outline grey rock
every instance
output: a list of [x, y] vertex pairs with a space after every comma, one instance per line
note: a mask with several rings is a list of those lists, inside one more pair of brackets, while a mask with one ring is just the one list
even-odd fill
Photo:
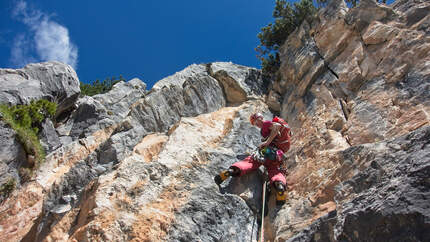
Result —
[[21, 104], [28, 104], [31, 100], [46, 99], [58, 103], [57, 114], [58, 116], [67, 109], [72, 108], [79, 95], [80, 91], [79, 87], [80, 83], [75, 71], [68, 65], [57, 62], [46, 62], [44, 63], [30, 64], [21, 69], [0, 69], [0, 99], [0, 103], [7, 103], [12, 105]]
[[[246, 157], [250, 151], [254, 150], [259, 141], [258, 129], [252, 128], [248, 121], [249, 115], [254, 106], [238, 111], [233, 121], [229, 134], [222, 139], [220, 147], [214, 148], [202, 147], [200, 153], [210, 161], [208, 166], [197, 166], [181, 173], [181, 177], [186, 180], [185, 184], [199, 184], [196, 188], [192, 190], [191, 196], [183, 207], [175, 213], [175, 222], [168, 231], [168, 241], [217, 241], [225, 239], [231, 241], [251, 241], [256, 240], [258, 231], [257, 217], [261, 207], [261, 195], [263, 178], [260, 173], [256, 171], [240, 177], [233, 177], [223, 183], [220, 187], [216, 187], [213, 181], [213, 177], [222, 170], [227, 168], [232, 164]], [[185, 186], [184, 190], [191, 190]], [[265, 113], [267, 119], [269, 114]], [[248, 195], [238, 197], [242, 194]]]
[[406, 76], [406, 78], [396, 84], [396, 87], [401, 91], [401, 95], [396, 99], [401, 100], [410, 100], [414, 104], [418, 105], [419, 104], [425, 104], [430, 105], [430, 74], [424, 75], [420, 73], [412, 71]]
[[19, 164], [25, 160], [25, 152], [22, 146], [17, 139], [16, 132], [12, 129], [6, 124], [0, 120], [0, 161], [8, 165], [12, 163]]
[[154, 132], [165, 132], [182, 117], [192, 116], [217, 110], [225, 105], [225, 101], [220, 87], [217, 81], [209, 76], [202, 76], [198, 79], [189, 78], [183, 82], [182, 87], [174, 85], [166, 86], [159, 90], [155, 89], [144, 98], [135, 103], [131, 109], [130, 116], [121, 123], [118, 128], [107, 142], [100, 147], [99, 156], [100, 162], [104, 164], [112, 162], [116, 163], [129, 155], [133, 148], [146, 134]]
[[99, 148], [98, 155], [98, 162], [102, 164], [106, 164], [111, 163], [115, 164], [122, 160], [126, 157], [130, 155], [134, 146], [148, 133], [139, 124], [132, 120], [126, 120], [122, 122], [109, 139]]
[[61, 198], [61, 200], [64, 204], [68, 204], [72, 203], [77, 200], [77, 198], [76, 194], [68, 194], [70, 195], [66, 195]]
[[71, 136], [74, 140], [78, 138], [86, 137], [96, 131], [106, 127], [109, 122], [110, 118], [105, 107], [98, 101], [91, 97], [85, 96], [87, 97], [80, 98], [77, 103], [77, 107], [72, 113], [69, 118], [67, 122], [57, 128], [60, 135], [67, 135]]
[[62, 205], [58, 205], [51, 210], [50, 212], [57, 214], [63, 214], [71, 210], [72, 208], [70, 204], [60, 204]]
[[374, 0], [361, 0], [356, 8], [350, 10], [347, 14], [345, 19], [347, 23], [354, 26], [360, 32], [364, 30], [368, 25], [374, 21], [378, 21], [385, 22], [392, 20], [396, 17], [396, 13], [390, 7], [379, 4]]
[[185, 69], [159, 81], [154, 85], [153, 90], [159, 90], [164, 87], [179, 86], [185, 87], [184, 86], [186, 82], [193, 82], [193, 80], [207, 79], [210, 77], [214, 78], [219, 81], [223, 89], [224, 94], [228, 103], [239, 103], [255, 97], [263, 95], [266, 91], [265, 82], [260, 70], [231, 63], [232, 62], [213, 62], [215, 63], [201, 64], [195, 64], [191, 65]]
[[417, 5], [420, 9], [422, 5], [428, 1], [425, 0], [398, 0], [393, 3], [392, 8], [397, 11], [404, 12], [416, 12], [415, 7], [417, 7]]
[[345, 1], [343, 0], [329, 0], [328, 3], [326, 7], [320, 9], [318, 13], [318, 18], [322, 19], [322, 21], [328, 21], [333, 20], [337, 18], [342, 17], [348, 12], [348, 8]]
[[192, 200], [176, 214], [176, 219], [177, 223], [173, 224], [168, 232], [168, 241], [218, 241], [222, 240], [235, 241], [251, 241], [257, 238], [257, 225], [253, 214], [248, 208], [245, 202], [237, 196], [229, 195], [221, 196], [217, 195], [215, 190], [206, 188], [200, 188], [193, 192]]
[[62, 146], [65, 146], [73, 142], [73, 141], [72, 137], [68, 136], [60, 136], [59, 139]]
[[218, 80], [222, 84], [225, 95], [228, 103], [239, 103], [243, 102], [247, 100], [251, 97], [256, 97], [261, 96], [266, 92], [264, 79], [262, 75], [260, 70], [239, 65], [228, 62], [216, 62], [208, 64], [208, 68], [210, 68], [210, 72], [211, 76]]
[[97, 166], [93, 168], [95, 172], [99, 175], [102, 174], [107, 171], [107, 168], [101, 165], [97, 165]]
[[127, 82], [120, 82], [114, 85], [110, 91], [104, 94], [99, 94], [92, 97], [99, 102], [104, 106], [105, 106], [109, 115], [120, 118], [125, 118], [129, 112], [130, 106], [145, 95], [146, 84], [139, 79], [135, 78]]
[[29, 104], [31, 100], [35, 100], [43, 98], [47, 98], [47, 95], [42, 92], [41, 88], [41, 84], [39, 80], [32, 79], [25, 73], [21, 70], [5, 69], [1, 69], [0, 72], [0, 102], [12, 105], [23, 104]]
[[139, 122], [146, 131], [151, 132], [165, 132], [182, 117], [195, 116], [199, 114], [210, 112], [217, 110], [225, 105], [225, 101], [222, 90], [217, 81], [209, 76], [205, 76], [199, 79], [194, 79], [190, 78], [183, 82], [182, 88], [175, 85], [165, 86], [159, 90], [155, 89], [142, 100], [133, 107], [131, 111], [131, 117]]
[[[371, 164], [370, 166], [350, 179], [336, 186], [336, 196], [337, 210], [319, 219], [288, 241], [401, 241], [405, 240], [416, 241], [428, 241], [430, 237], [430, 185], [429, 181], [430, 171], [430, 127], [427, 126], [391, 141], [377, 144], [371, 144], [352, 147], [344, 151], [345, 159], [356, 157], [366, 157]], [[394, 151], [389, 147], [399, 147], [404, 147], [404, 149]]]
[[78, 138], [86, 137], [90, 135], [94, 132], [120, 122], [129, 114], [131, 106], [146, 95], [146, 84], [139, 79], [135, 78], [127, 82], [120, 82], [114, 85], [112, 89], [107, 93], [95, 95], [91, 97], [86, 96], [79, 99], [76, 104], [77, 108], [73, 111], [67, 121], [57, 128], [57, 132], [61, 135], [73, 137], [74, 140]]
[[289, 242], [308, 242], [313, 241], [317, 242], [330, 241], [330, 242], [337, 241], [334, 237], [333, 233], [328, 232], [332, 231], [335, 226], [337, 211], [335, 210], [320, 218], [309, 226], [293, 237], [287, 240]]
[[208, 75], [206, 68], [206, 66], [202, 64], [192, 64], [183, 70], [176, 73], [172, 75], [162, 79], [155, 83], [152, 89], [157, 90], [158, 90], [166, 86], [168, 86], [167, 87], [172, 85], [177, 86], [182, 86], [184, 82], [188, 79], [198, 79], [200, 78]]
[[49, 153], [61, 146], [61, 142], [51, 120], [49, 119], [45, 119], [42, 123], [42, 128], [39, 134], [39, 138], [42, 145], [47, 153]]
[[53, 186], [48, 195], [44, 206], [46, 210], [50, 211], [53, 210], [60, 205], [69, 204], [75, 206], [80, 200], [80, 195], [85, 186], [91, 181], [97, 178], [98, 173], [92, 168], [98, 166], [95, 152], [93, 153], [88, 158], [80, 161], [66, 173], [61, 181]]
[[10, 127], [0, 120], [0, 187], [11, 179], [15, 180], [16, 184], [20, 184], [20, 178], [18, 172], [20, 166], [26, 162], [26, 153], [22, 146], [17, 139], [16, 133]]

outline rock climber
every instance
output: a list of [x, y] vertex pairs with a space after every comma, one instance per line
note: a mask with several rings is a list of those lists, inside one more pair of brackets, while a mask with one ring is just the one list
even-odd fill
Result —
[[249, 156], [242, 160], [231, 165], [228, 169], [223, 171], [213, 179], [219, 185], [230, 176], [241, 176], [257, 169], [262, 165], [266, 167], [270, 181], [270, 184], [274, 186], [276, 190], [276, 201], [277, 205], [284, 205], [286, 198], [286, 179], [280, 167], [284, 159], [284, 154], [288, 151], [290, 147], [291, 131], [287, 123], [282, 119], [276, 116], [272, 121], [268, 120], [264, 120], [262, 113], [255, 113], [250, 116], [250, 123], [253, 125], [258, 127], [263, 138], [262, 142], [259, 146], [259, 151], [255, 154]]

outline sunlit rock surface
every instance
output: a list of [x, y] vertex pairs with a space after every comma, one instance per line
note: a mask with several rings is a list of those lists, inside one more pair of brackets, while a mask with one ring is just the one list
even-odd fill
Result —
[[[404, 135], [425, 136], [426, 128], [430, 123], [430, 37], [429, 33], [430, 5], [427, 1], [398, 1], [389, 7], [370, 0], [361, 1], [357, 8], [348, 9], [342, 0], [334, 0], [319, 12], [317, 20], [310, 24], [305, 22], [286, 41], [279, 52], [282, 64], [280, 71], [281, 79], [273, 84], [267, 100], [272, 110], [279, 110], [282, 117], [289, 121], [295, 131], [293, 147], [289, 155], [292, 168], [287, 179], [291, 183], [290, 202], [270, 221], [276, 229], [276, 238], [282, 241], [294, 237], [293, 241], [364, 241], [401, 240], [415, 233], [414, 241], [427, 241], [429, 233], [428, 207], [419, 207], [423, 199], [428, 202], [429, 193], [416, 191], [407, 194], [420, 199], [411, 198], [410, 207], [418, 207], [416, 213], [400, 209], [396, 212], [378, 206], [391, 199], [402, 199], [399, 194], [409, 189], [413, 184], [396, 187], [387, 181], [401, 174], [384, 171], [405, 159], [405, 167], [428, 163], [429, 152], [425, 142], [412, 139], [407, 146], [414, 151], [423, 149], [422, 153], [404, 157], [379, 143]], [[358, 208], [358, 202], [345, 195], [342, 189], [347, 183], [353, 196], [366, 196], [369, 207]], [[368, 174], [373, 166], [379, 166], [380, 180], [376, 180]], [[402, 223], [410, 223], [416, 229], [407, 231], [400, 228]], [[385, 195], [377, 195], [373, 189], [387, 187]], [[428, 187], [428, 179], [423, 175], [416, 178], [422, 182]], [[354, 183], [355, 179], [364, 179], [361, 185]], [[385, 231], [377, 231], [382, 224], [386, 226]], [[405, 170], [403, 176], [412, 176]], [[394, 202], [393, 207], [404, 205]], [[361, 209], [370, 211], [360, 213]], [[344, 210], [346, 203], [349, 209]], [[392, 158], [377, 158], [387, 156]]]
[[225, 92], [222, 82], [208, 75], [187, 78], [180, 86], [171, 84], [145, 91], [146, 85], [137, 79], [116, 84], [111, 91], [105, 94], [80, 98], [67, 117], [62, 117], [56, 129], [62, 145], [49, 152], [45, 162], [30, 181], [19, 186], [2, 205], [0, 211], [3, 216], [0, 222], [1, 240], [55, 241], [60, 240], [113, 240], [117, 241], [132, 240], [212, 240], [223, 236], [232, 240], [246, 240], [252, 236], [257, 237], [255, 213], [259, 208], [261, 181], [258, 175], [233, 180], [240, 185], [244, 180], [249, 186], [231, 186], [227, 182], [221, 193], [213, 181], [213, 176], [252, 150], [259, 141], [258, 131], [247, 122], [251, 112], [262, 111], [270, 118], [261, 96], [255, 95], [264, 93], [259, 70], [227, 63], [222, 63], [226, 73], [232, 73], [229, 81], [237, 83], [232, 90], [245, 94], [241, 102], [226, 108], [228, 97], [235, 93]]

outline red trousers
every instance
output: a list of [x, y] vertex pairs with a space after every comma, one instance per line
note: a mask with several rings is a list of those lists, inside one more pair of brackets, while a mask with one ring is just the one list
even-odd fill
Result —
[[258, 169], [259, 166], [264, 165], [267, 170], [271, 185], [272, 184], [276, 181], [278, 181], [286, 185], [286, 179], [285, 177], [279, 168], [280, 164], [276, 161], [268, 160], [266, 160], [263, 164], [259, 162], [252, 159], [252, 156], [248, 156], [243, 160], [235, 163], [231, 166], [237, 168], [241, 171], [239, 176], [241, 176], [257, 169]]

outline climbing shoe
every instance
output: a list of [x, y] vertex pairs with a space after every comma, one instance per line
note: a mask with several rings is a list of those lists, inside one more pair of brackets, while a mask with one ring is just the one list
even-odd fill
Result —
[[287, 198], [286, 187], [283, 183], [279, 182], [275, 182], [276, 196], [276, 205], [281, 206], [284, 204], [285, 204], [286, 198]]
[[231, 176], [231, 172], [228, 170], [224, 170], [226, 171], [223, 171], [219, 174], [214, 177], [214, 180], [217, 185], [219, 185], [230, 176]]
[[287, 193], [284, 191], [277, 191], [276, 194], [276, 204], [277, 206], [281, 206], [285, 204], [287, 196]]

